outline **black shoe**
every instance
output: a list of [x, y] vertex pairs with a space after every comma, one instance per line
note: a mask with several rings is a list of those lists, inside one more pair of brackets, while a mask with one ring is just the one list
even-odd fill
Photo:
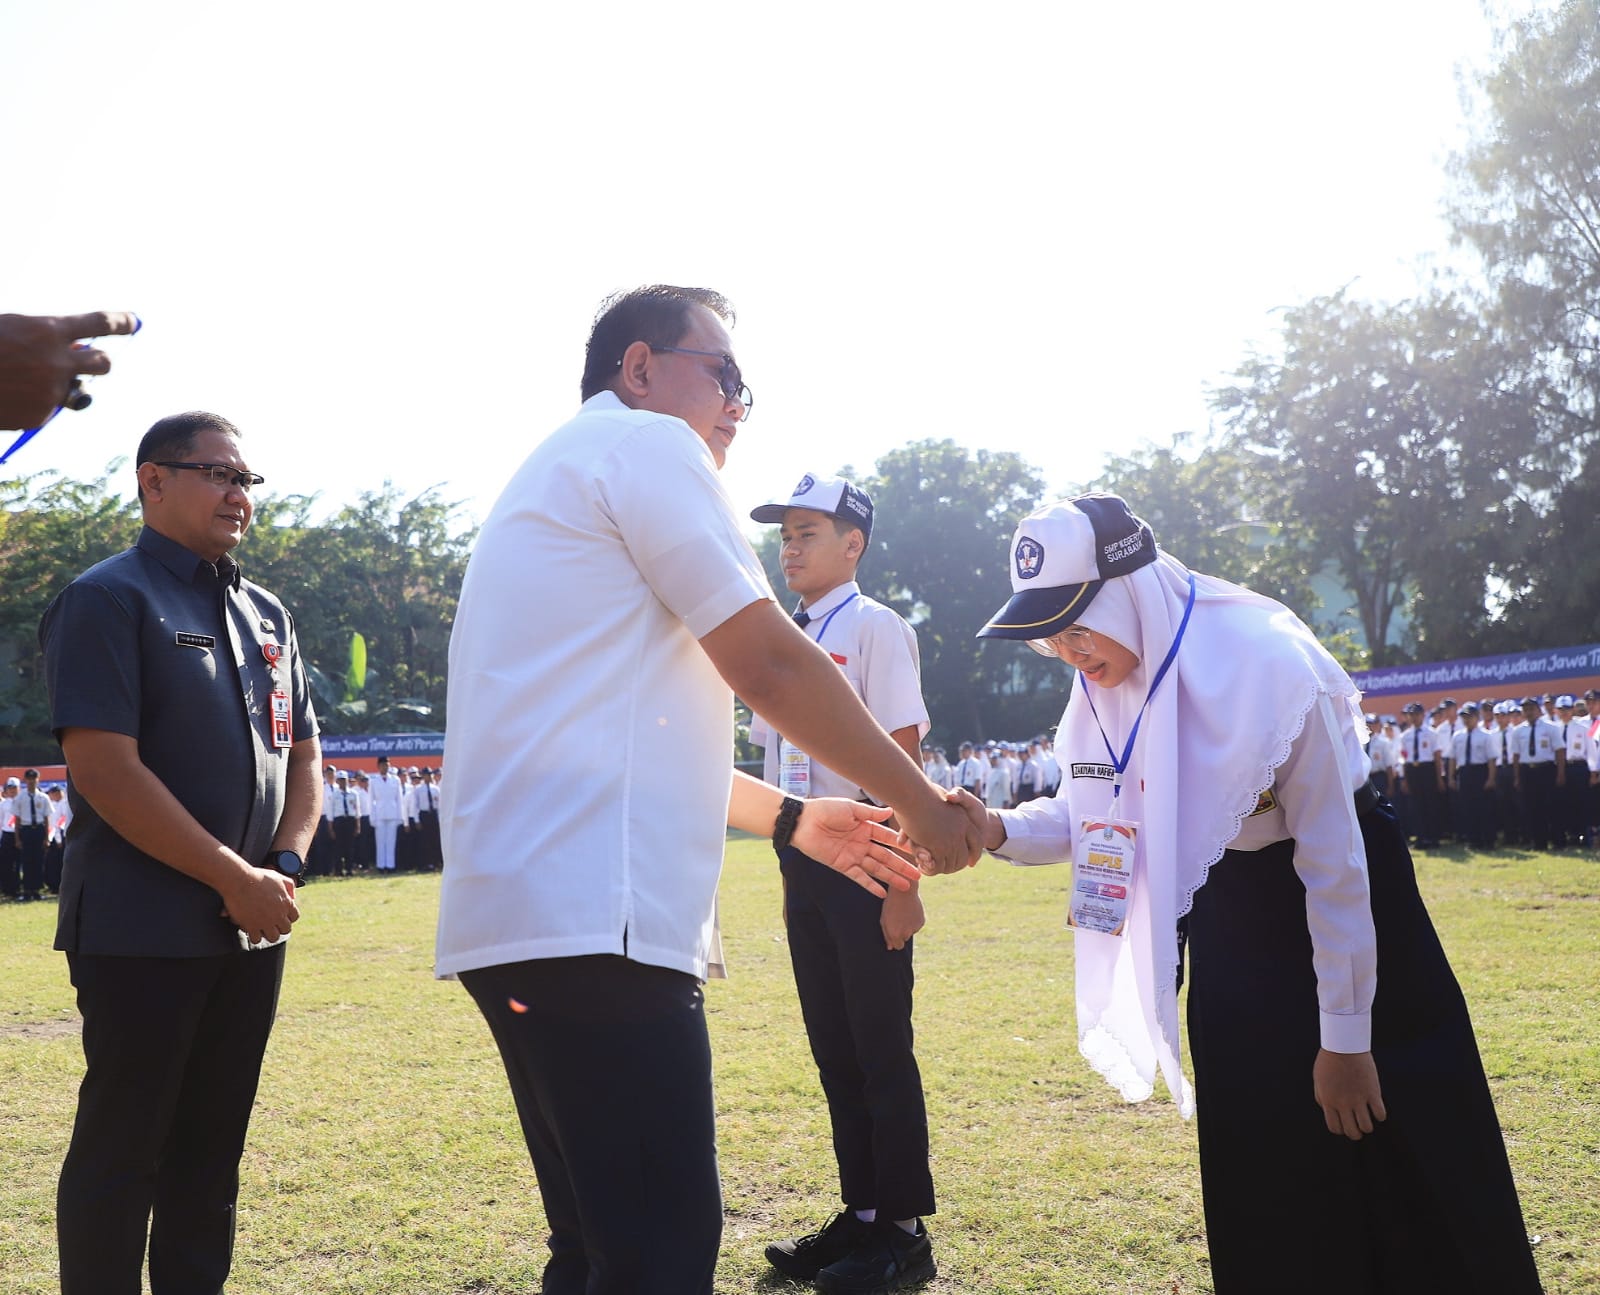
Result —
[[799, 1280], [811, 1280], [822, 1269], [848, 1256], [873, 1234], [873, 1225], [860, 1220], [851, 1209], [844, 1209], [834, 1216], [818, 1232], [795, 1239], [769, 1244], [763, 1252], [769, 1263], [783, 1275]]
[[910, 1234], [889, 1219], [873, 1225], [872, 1234], [847, 1256], [817, 1272], [814, 1287], [825, 1295], [873, 1295], [910, 1289], [931, 1280], [937, 1273], [928, 1232], [919, 1219], [916, 1235]]

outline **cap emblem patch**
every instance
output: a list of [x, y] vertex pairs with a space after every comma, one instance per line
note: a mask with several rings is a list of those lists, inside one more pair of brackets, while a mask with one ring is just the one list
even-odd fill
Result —
[[809, 473], [804, 475], [793, 491], [792, 497], [799, 497], [809, 492], [816, 484], [814, 477]]
[[1035, 539], [1024, 536], [1018, 539], [1015, 549], [1015, 560], [1017, 577], [1023, 581], [1037, 577], [1041, 572], [1044, 553], [1041, 545]]

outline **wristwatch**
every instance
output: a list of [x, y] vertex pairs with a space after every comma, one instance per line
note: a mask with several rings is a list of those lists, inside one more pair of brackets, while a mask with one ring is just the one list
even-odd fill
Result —
[[290, 850], [271, 851], [266, 860], [266, 866], [272, 868], [281, 874], [293, 878], [299, 877], [303, 870], [303, 861], [298, 854]]

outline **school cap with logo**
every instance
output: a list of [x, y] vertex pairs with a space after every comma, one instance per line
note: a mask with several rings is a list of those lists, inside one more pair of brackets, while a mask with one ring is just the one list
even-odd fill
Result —
[[873, 518], [873, 502], [868, 494], [842, 477], [820, 477], [807, 472], [797, 484], [786, 502], [766, 504], [753, 509], [750, 515], [753, 520], [764, 523], [781, 523], [787, 510], [791, 508], [810, 509], [847, 522], [861, 528], [865, 537], [870, 540]]
[[1073, 623], [1093, 600], [1106, 580], [1128, 575], [1158, 558], [1152, 528], [1132, 513], [1124, 499], [1112, 494], [1093, 494], [1045, 505], [1024, 519], [1016, 529], [1010, 549], [1012, 597], [978, 633], [977, 637], [1029, 640], [1048, 638]]

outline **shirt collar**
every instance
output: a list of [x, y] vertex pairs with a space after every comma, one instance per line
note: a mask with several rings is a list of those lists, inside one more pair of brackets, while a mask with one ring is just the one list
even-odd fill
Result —
[[801, 608], [814, 620], [826, 615], [860, 592], [858, 582], [852, 580], [844, 583], [827, 592], [814, 603], [805, 605]]
[[230, 555], [224, 554], [216, 564], [210, 563], [176, 541], [165, 536], [146, 525], [141, 530], [135, 546], [158, 561], [183, 583], [192, 584], [202, 566], [213, 579], [231, 586], [236, 592], [239, 587], [241, 578], [239, 565]]

